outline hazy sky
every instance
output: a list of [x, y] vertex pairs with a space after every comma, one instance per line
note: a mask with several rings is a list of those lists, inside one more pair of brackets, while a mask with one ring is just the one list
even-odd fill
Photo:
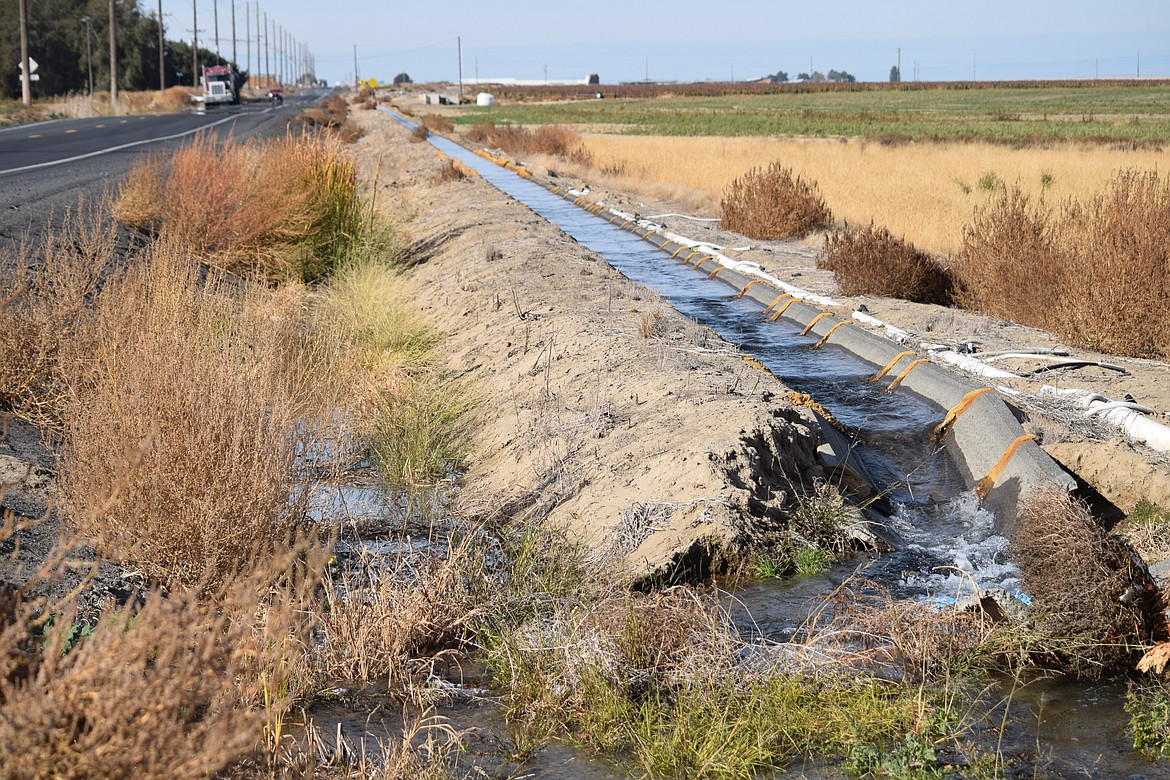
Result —
[[[360, 75], [388, 80], [405, 71], [416, 81], [458, 79], [457, 37], [462, 39], [464, 77], [581, 78], [595, 71], [605, 84], [643, 79], [685, 81], [752, 79], [780, 70], [787, 72], [845, 70], [862, 80], [887, 80], [900, 48], [903, 79], [943, 80], [980, 79], [1170, 76], [1170, 0], [898, 0], [828, 0], [824, 2], [766, 2], [762, 0], [633, 0], [624, 4], [566, 3], [553, 0], [414, 0], [410, 2], [261, 0], [259, 9], [315, 53], [318, 76], [333, 82], [353, 79], [355, 44]], [[236, 0], [237, 34], [242, 39], [244, 6], [255, 19], [255, 1]], [[221, 36], [226, 40], [231, 0], [218, 0]], [[201, 28], [212, 18], [212, 0], [198, 0]], [[173, 19], [190, 25], [183, 12], [175, 10]], [[238, 44], [238, 59], [246, 67], [244, 45]]]

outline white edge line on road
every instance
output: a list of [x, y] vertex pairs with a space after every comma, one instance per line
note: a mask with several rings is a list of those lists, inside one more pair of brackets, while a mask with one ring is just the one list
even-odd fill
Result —
[[[176, 139], [202, 131], [239, 118], [241, 114], [235, 114], [212, 123], [179, 133], [161, 137], [141, 140], [64, 159], [35, 164], [12, 169], [0, 170], [0, 176], [68, 163], [113, 152], [142, 145]], [[267, 109], [259, 113], [266, 113], [272, 109]]]

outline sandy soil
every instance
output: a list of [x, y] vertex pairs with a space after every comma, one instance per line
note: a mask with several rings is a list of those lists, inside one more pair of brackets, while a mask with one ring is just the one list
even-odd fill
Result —
[[[380, 164], [380, 204], [387, 212], [413, 215], [405, 225], [414, 269], [408, 281], [420, 307], [447, 335], [452, 365], [484, 400], [477, 459], [467, 479], [470, 506], [529, 506], [570, 528], [601, 553], [627, 560], [635, 576], [683, 562], [694, 564], [769, 531], [790, 496], [821, 473], [815, 454], [820, 432], [805, 412], [784, 402], [785, 389], [774, 377], [751, 369], [733, 347], [688, 321], [536, 215], [477, 178], [438, 183], [439, 156], [428, 144], [410, 143], [407, 131], [378, 112], [356, 112], [368, 135], [355, 147], [370, 174]], [[995, 381], [1025, 394], [1016, 400], [1026, 426], [1052, 454], [1124, 511], [1144, 497], [1170, 506], [1170, 458], [1126, 441], [1120, 430], [1085, 418], [1080, 409], [1039, 395], [1041, 385], [1087, 388], [1119, 400], [1127, 395], [1162, 412], [1170, 410], [1170, 364], [1100, 355], [1074, 349], [1071, 355], [1118, 364], [1126, 374], [1094, 367], [1047, 372], [1030, 379]], [[709, 224], [670, 216], [660, 220], [672, 231], [738, 250], [729, 253], [759, 263], [777, 277], [840, 301], [835, 313], [847, 316], [861, 303], [879, 319], [910, 332], [920, 343], [974, 344], [980, 351], [1063, 345], [1051, 334], [971, 313], [886, 299], [841, 297], [831, 275], [814, 267], [822, 237], [786, 242], [753, 242]], [[676, 212], [676, 205], [616, 191], [561, 175], [561, 184], [592, 187], [590, 198], [646, 216]], [[646, 338], [639, 331], [655, 311], [666, 318], [663, 335]], [[1043, 365], [1032, 358], [997, 364], [1022, 373]], [[540, 160], [528, 160], [529, 169], [541, 174]]]
[[[606, 561], [626, 560], [634, 578], [679, 564], [702, 571], [715, 555], [751, 537], [766, 535], [792, 497], [792, 487], [822, 475], [815, 453], [820, 427], [806, 412], [782, 401], [785, 389], [775, 378], [746, 364], [739, 353], [709, 331], [690, 322], [536, 215], [477, 178], [435, 184], [441, 161], [430, 145], [408, 142], [408, 132], [380, 114], [358, 112], [368, 133], [357, 148], [371, 170], [380, 160], [381, 205], [390, 213], [415, 215], [405, 226], [413, 270], [408, 281], [418, 306], [446, 335], [451, 364], [482, 400], [476, 460], [470, 469], [462, 502], [473, 511], [528, 508], [571, 529]], [[644, 337], [639, 330], [654, 317], [662, 317], [658, 336]]]

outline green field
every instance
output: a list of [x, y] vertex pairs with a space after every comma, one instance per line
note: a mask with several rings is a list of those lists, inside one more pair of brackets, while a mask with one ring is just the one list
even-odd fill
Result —
[[687, 136], [761, 136], [858, 137], [890, 142], [920, 140], [973, 140], [1026, 145], [1060, 141], [1159, 145], [1170, 141], [1170, 87], [1160, 84], [1132, 86], [1064, 86], [907, 89], [901, 90], [790, 92], [689, 97], [671, 96], [586, 100], [550, 103], [522, 103], [466, 108], [454, 120], [461, 124], [489, 121], [528, 124], [567, 124], [633, 134]]

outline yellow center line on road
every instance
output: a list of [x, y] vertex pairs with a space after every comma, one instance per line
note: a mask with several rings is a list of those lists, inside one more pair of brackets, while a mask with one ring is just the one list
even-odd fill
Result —
[[126, 119], [123, 119], [118, 123], [122, 124], [126, 124], [130, 121]]
[[100, 123], [102, 124], [96, 124], [94, 127], [98, 129], [103, 128], [106, 126], [104, 123]]
[[77, 132], [77, 130], [75, 129], [69, 129], [65, 131], [67, 135], [68, 134], [72, 134]]
[[26, 137], [34, 139], [42, 137], [42, 134], [36, 133], [32, 134], [30, 134]]

